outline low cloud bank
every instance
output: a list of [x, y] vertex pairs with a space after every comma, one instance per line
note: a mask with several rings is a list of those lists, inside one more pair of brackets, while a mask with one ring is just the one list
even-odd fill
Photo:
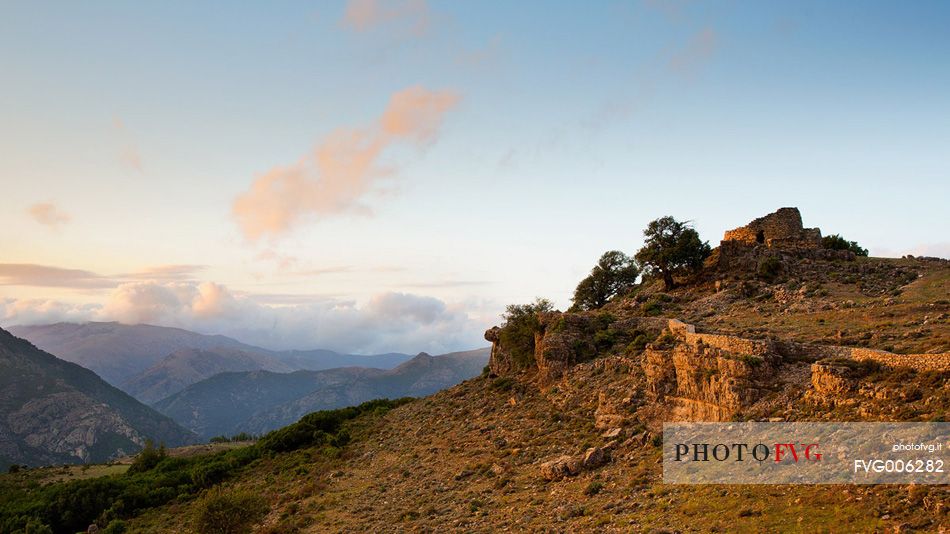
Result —
[[236, 294], [223, 285], [207, 282], [146, 281], [128, 283], [117, 286], [104, 304], [75, 305], [51, 300], [0, 299], [0, 321], [5, 326], [16, 324], [43, 324], [56, 322], [115, 321], [130, 324], [143, 323], [184, 328], [193, 331], [226, 335], [247, 343], [275, 349], [300, 349], [323, 348], [352, 353], [415, 352], [425, 351], [433, 354], [475, 348], [486, 345], [481, 335], [486, 325], [469, 315], [461, 305], [453, 305], [432, 297], [405, 293], [390, 292], [378, 294], [364, 303], [333, 299], [283, 306], [261, 304], [251, 295]]

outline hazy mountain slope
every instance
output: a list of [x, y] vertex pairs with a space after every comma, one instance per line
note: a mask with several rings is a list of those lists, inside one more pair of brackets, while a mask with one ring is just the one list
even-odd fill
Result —
[[359, 377], [380, 374], [386, 372], [376, 369], [351, 367], [319, 371], [299, 371], [291, 373], [276, 373], [265, 371], [222, 373], [192, 385], [181, 392], [156, 403], [155, 408], [205, 438], [236, 433], [239, 426], [256, 412], [294, 400], [319, 389], [339, 386], [350, 387]]
[[83, 324], [63, 323], [48, 325], [10, 327], [11, 332], [32, 342], [42, 349], [94, 371], [107, 381], [145, 402], [151, 403], [180, 391], [187, 386], [218, 373], [257, 370], [288, 372], [296, 370], [319, 370], [352, 366], [360, 366], [390, 369], [411, 358], [408, 354], [390, 353], [378, 355], [361, 355], [341, 354], [327, 349], [274, 351], [245, 344], [225, 336], [200, 334], [181, 329], [147, 325], [130, 325], [92, 322]]
[[143, 402], [151, 404], [180, 391], [190, 385], [220, 373], [229, 372], [264, 370], [276, 372], [293, 372], [295, 368], [265, 353], [246, 351], [219, 347], [206, 350], [196, 349], [182, 349], [169, 355], [157, 364], [127, 380], [119, 387]]
[[181, 349], [207, 349], [222, 347], [239, 350], [263, 350], [220, 335], [204, 335], [181, 329], [146, 325], [126, 325], [113, 322], [106, 323], [92, 322], [82, 324], [70, 323], [30, 326], [15, 326], [10, 328], [10, 332], [31, 342], [41, 349], [91, 370], [113, 385], [119, 385], [139, 373], [153, 366], [170, 354]]
[[273, 354], [281, 361], [295, 370], [319, 370], [343, 367], [371, 367], [379, 369], [391, 369], [413, 357], [409, 354], [399, 353], [387, 353], [375, 355], [365, 355], [345, 354], [323, 349], [314, 350], [296, 350], [280, 351]]
[[408, 396], [417, 397], [428, 395], [478, 375], [487, 363], [490, 352], [488, 348], [454, 353], [434, 357], [423, 353], [394, 369], [378, 375], [365, 375], [349, 384], [339, 384], [322, 387], [303, 397], [267, 410], [261, 410], [240, 426], [238, 430], [259, 434], [294, 422], [310, 412], [352, 405], [376, 398], [396, 398]]
[[91, 371], [42, 351], [0, 328], [0, 469], [13, 463], [35, 465], [55, 463], [97, 462], [138, 450], [148, 438], [173, 446], [192, 441], [195, 436], [169, 419], [108, 384]]
[[488, 361], [489, 349], [476, 350], [433, 357], [423, 353], [391, 370], [352, 367], [317, 371], [301, 371], [285, 374], [257, 371], [253, 372], [220, 374], [190, 386], [179, 393], [155, 403], [157, 409], [204, 437], [241, 432], [261, 433], [280, 427], [312, 411], [351, 405], [375, 398], [426, 395], [477, 375]]

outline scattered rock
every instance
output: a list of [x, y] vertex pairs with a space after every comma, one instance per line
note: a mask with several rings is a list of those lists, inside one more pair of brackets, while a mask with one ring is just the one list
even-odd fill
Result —
[[567, 476], [574, 476], [580, 471], [581, 461], [577, 458], [567, 455], [563, 455], [555, 459], [544, 463], [540, 467], [542, 477], [548, 480], [557, 480]]

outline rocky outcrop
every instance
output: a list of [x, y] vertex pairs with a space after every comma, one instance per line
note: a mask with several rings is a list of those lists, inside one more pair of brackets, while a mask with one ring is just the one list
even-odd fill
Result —
[[610, 452], [617, 442], [612, 442], [602, 447], [590, 447], [581, 455], [562, 455], [552, 460], [540, 464], [540, 473], [543, 479], [552, 481], [579, 474], [584, 470], [591, 470], [596, 469], [608, 463], [611, 459]]
[[[678, 320], [634, 317], [599, 325], [597, 315], [589, 313], [546, 313], [539, 316], [540, 330], [535, 337], [534, 369], [542, 385], [552, 384], [574, 366], [598, 355], [597, 337], [610, 339], [630, 337], [630, 332], [663, 328], [663, 335], [646, 347], [641, 358], [612, 357], [603, 361], [641, 369], [645, 378], [647, 399], [652, 402], [652, 419], [682, 421], [721, 421], [732, 420], [770, 393], [776, 377], [788, 362], [817, 362], [812, 367], [812, 386], [818, 397], [832, 396], [854, 387], [848, 365], [827, 361], [842, 360], [854, 364], [869, 360], [885, 366], [907, 367], [920, 371], [950, 371], [950, 354], [897, 354], [871, 349], [771, 340], [757, 340], [711, 333], [697, 333], [695, 327]], [[632, 391], [618, 396], [600, 392], [594, 413], [595, 427], [600, 430], [621, 429], [628, 425], [636, 407], [631, 406]], [[513, 368], [497, 327], [486, 332], [486, 338], [493, 341], [491, 368], [493, 373], [500, 375], [512, 372]]]
[[678, 321], [671, 321], [670, 332], [645, 350], [644, 371], [647, 379], [648, 393], [653, 401], [668, 404], [670, 421], [721, 421], [733, 419], [743, 408], [751, 405], [766, 392], [765, 382], [774, 374], [778, 359], [768, 343], [729, 336], [696, 334], [692, 327]]
[[96, 462], [137, 452], [148, 439], [174, 446], [191, 442], [195, 436], [167, 418], [106, 383], [92, 372], [77, 365], [59, 359], [0, 329], [0, 468], [12, 464], [40, 465], [54, 463]]

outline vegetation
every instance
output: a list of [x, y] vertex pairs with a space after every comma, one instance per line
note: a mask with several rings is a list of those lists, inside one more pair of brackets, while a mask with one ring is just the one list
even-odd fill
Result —
[[156, 450], [152, 441], [148, 440], [140, 453], [136, 457], [132, 464], [127, 471], [129, 474], [133, 474], [147, 471], [152, 469], [168, 456], [164, 444], [160, 445]]
[[533, 303], [521, 305], [510, 305], [506, 307], [506, 311], [503, 315], [504, 322], [499, 333], [499, 338], [501, 342], [510, 352], [513, 362], [520, 368], [526, 367], [533, 362], [535, 346], [535, 334], [541, 330], [538, 313], [553, 311], [553, 303], [547, 299], [537, 298]]
[[636, 253], [635, 257], [646, 272], [662, 277], [666, 289], [670, 291], [675, 285], [674, 276], [692, 273], [701, 268], [704, 260], [712, 252], [708, 243], [701, 241], [698, 233], [686, 222], [677, 221], [670, 215], [651, 221], [644, 233], [646, 240], [645, 246]]
[[822, 247], [826, 249], [837, 250], [849, 250], [857, 256], [868, 256], [868, 250], [863, 248], [855, 241], [850, 241], [838, 234], [834, 234], [822, 237]]
[[781, 261], [776, 256], [768, 256], [759, 262], [757, 269], [757, 273], [758, 277], [768, 282], [771, 282], [775, 280], [781, 272], [783, 268]]
[[606, 252], [602, 255], [597, 264], [591, 271], [590, 275], [581, 281], [576, 288], [574, 293], [572, 310], [590, 310], [602, 307], [612, 298], [625, 293], [635, 286], [640, 272], [635, 260], [629, 257], [622, 252], [613, 250]]
[[220, 488], [214, 488], [201, 496], [196, 504], [195, 517], [195, 524], [198, 532], [202, 534], [243, 534], [251, 531], [252, 525], [264, 517], [269, 509], [267, 502], [261, 497], [248, 491], [226, 491]]
[[223, 435], [212, 437], [209, 441], [209, 443], [229, 443], [236, 442], [253, 441], [257, 439], [257, 436], [244, 432], [242, 432], [229, 437]]
[[[121, 521], [134, 517], [143, 511], [175, 501], [189, 500], [219, 483], [240, 473], [242, 469], [266, 456], [307, 447], [342, 446], [349, 441], [346, 423], [366, 413], [383, 413], [408, 401], [404, 399], [392, 400], [383, 399], [366, 402], [358, 406], [309, 414], [296, 423], [266, 435], [256, 444], [219, 453], [185, 458], [167, 456], [163, 448], [148, 444], [125, 474], [117, 474], [41, 486], [35, 481], [23, 483], [11, 478], [0, 479], [0, 532], [83, 532], [92, 523], [110, 528], [112, 532], [122, 532], [124, 527]], [[228, 503], [246, 503], [241, 495], [218, 495], [201, 501], [199, 509], [220, 510]], [[202, 530], [202, 532], [243, 532], [239, 530]]]

